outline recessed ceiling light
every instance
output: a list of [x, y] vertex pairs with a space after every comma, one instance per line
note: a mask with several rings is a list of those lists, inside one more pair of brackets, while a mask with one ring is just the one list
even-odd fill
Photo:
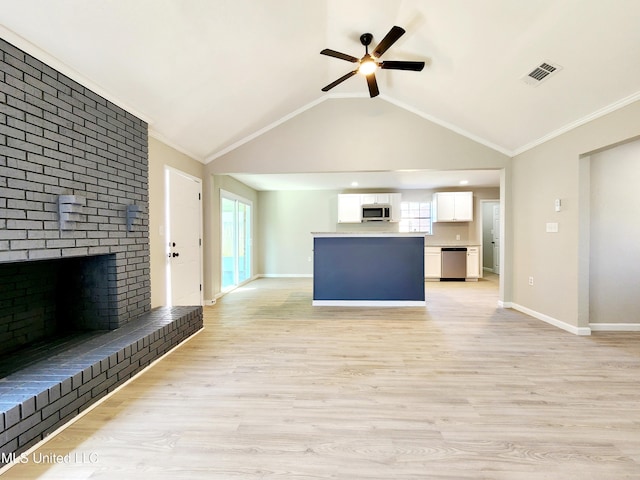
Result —
[[461, 185], [466, 185], [470, 182], [467, 180], [462, 180], [458, 183]]
[[353, 187], [357, 187], [359, 185], [357, 181], [353, 181], [352, 183], [351, 181], [351, 186]]

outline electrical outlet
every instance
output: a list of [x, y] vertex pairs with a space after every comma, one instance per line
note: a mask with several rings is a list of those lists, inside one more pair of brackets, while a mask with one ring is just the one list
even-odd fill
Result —
[[528, 280], [528, 284], [531, 286], [535, 285], [534, 284], [534, 277], [532, 276], [530, 276]]

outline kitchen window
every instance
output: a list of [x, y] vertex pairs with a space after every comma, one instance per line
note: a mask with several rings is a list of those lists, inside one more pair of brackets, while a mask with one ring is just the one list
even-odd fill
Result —
[[401, 219], [399, 225], [399, 232], [422, 232], [426, 235], [432, 235], [431, 202], [403, 202], [401, 204]]

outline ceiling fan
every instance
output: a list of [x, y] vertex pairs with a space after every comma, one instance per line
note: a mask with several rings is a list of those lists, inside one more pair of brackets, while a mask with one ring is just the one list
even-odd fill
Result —
[[425, 62], [411, 61], [390, 61], [376, 62], [406, 31], [398, 26], [393, 26], [387, 34], [375, 48], [372, 54], [369, 54], [368, 48], [373, 38], [372, 33], [365, 33], [360, 36], [360, 41], [365, 47], [365, 54], [361, 59], [330, 49], [324, 49], [319, 53], [358, 64], [358, 68], [350, 72], [333, 82], [322, 88], [325, 93], [357, 73], [361, 73], [366, 78], [371, 99], [380, 94], [375, 76], [376, 68], [400, 70], [420, 71], [425, 67]]

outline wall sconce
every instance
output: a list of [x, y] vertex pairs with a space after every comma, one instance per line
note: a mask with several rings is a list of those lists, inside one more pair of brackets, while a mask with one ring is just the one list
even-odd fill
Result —
[[133, 227], [136, 219], [141, 218], [142, 214], [142, 208], [138, 205], [132, 204], [126, 205], [127, 231], [131, 232], [135, 229]]
[[86, 206], [86, 199], [87, 198], [75, 195], [58, 195], [58, 202], [59, 224], [59, 230], [62, 231], [74, 230], [78, 221], [81, 221], [81, 215], [83, 212], [83, 207]]

